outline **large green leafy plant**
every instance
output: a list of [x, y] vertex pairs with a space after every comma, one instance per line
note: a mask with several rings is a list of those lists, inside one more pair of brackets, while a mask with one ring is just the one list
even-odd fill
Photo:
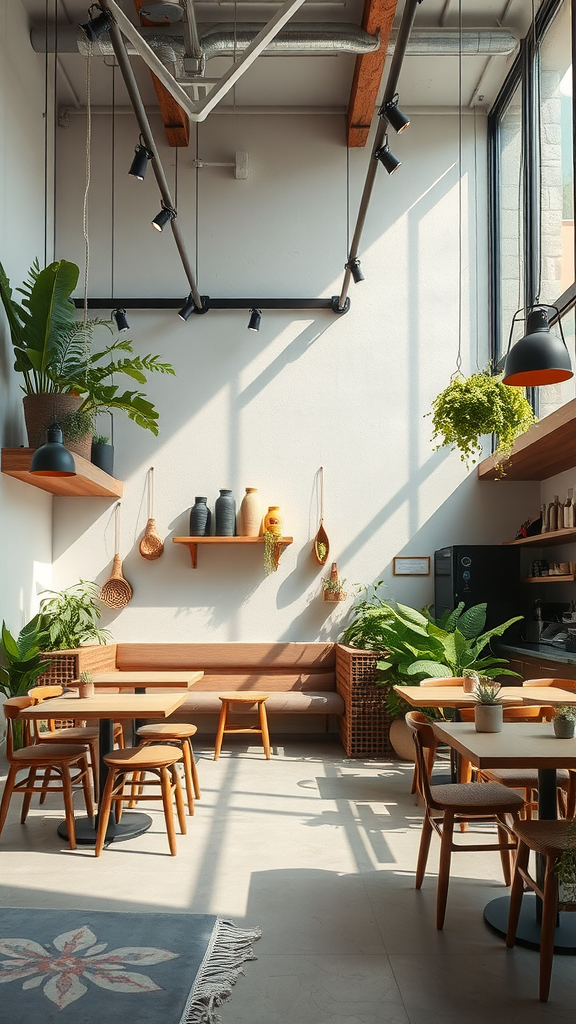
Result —
[[482, 603], [465, 610], [463, 602], [453, 611], [436, 620], [428, 614], [400, 604], [394, 605], [378, 597], [378, 583], [372, 596], [363, 598], [354, 609], [354, 618], [341, 637], [341, 643], [378, 652], [379, 682], [385, 686], [387, 706], [391, 714], [398, 715], [406, 711], [406, 705], [392, 689], [395, 684], [417, 684], [424, 678], [462, 676], [465, 670], [474, 671], [489, 678], [518, 674], [507, 668], [509, 660], [494, 656], [489, 647], [492, 638], [502, 636], [507, 629], [522, 617], [517, 615], [498, 626], [486, 631], [486, 604]]
[[492, 376], [486, 371], [466, 378], [458, 376], [432, 401], [433, 440], [438, 442], [436, 449], [446, 445], [460, 452], [461, 459], [468, 465], [482, 456], [482, 435], [495, 434], [499, 441], [495, 453], [502, 467], [509, 457], [515, 440], [535, 422], [535, 415], [525, 396], [524, 389], [505, 385], [500, 376]]
[[154, 372], [174, 374], [174, 368], [153, 355], [135, 356], [131, 341], [117, 340], [101, 346], [97, 352], [92, 350], [95, 331], [101, 327], [113, 331], [111, 323], [97, 319], [77, 320], [75, 305], [71, 296], [76, 287], [79, 274], [79, 266], [61, 259], [41, 270], [37, 261], [32, 265], [27, 279], [18, 291], [24, 296], [21, 303], [15, 301], [8, 277], [0, 263], [0, 296], [8, 319], [15, 356], [14, 368], [24, 376], [22, 389], [27, 395], [56, 392], [79, 394], [83, 400], [78, 412], [73, 414], [80, 426], [91, 425], [98, 410], [120, 409], [140, 426], [158, 434], [158, 413], [141, 390], [124, 390], [112, 381], [117, 376], [128, 377], [140, 384], [146, 383], [148, 374]]
[[54, 591], [47, 591], [47, 596], [41, 600], [39, 613], [36, 617], [37, 623], [37, 643], [41, 651], [74, 649], [83, 644], [92, 643], [104, 644], [113, 638], [109, 631], [98, 627], [98, 621], [101, 616], [101, 607], [98, 601], [99, 587], [91, 581], [80, 580], [77, 584], [58, 592]]
[[0, 691], [7, 697], [24, 696], [34, 684], [38, 676], [45, 671], [49, 663], [40, 654], [40, 647], [38, 643], [38, 616], [36, 616], [22, 628], [17, 638], [13, 637], [3, 621], [1, 639], [1, 651], [3, 663], [0, 667]]

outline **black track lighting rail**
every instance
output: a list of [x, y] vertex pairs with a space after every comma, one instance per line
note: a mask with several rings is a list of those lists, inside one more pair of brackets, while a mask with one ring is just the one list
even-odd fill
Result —
[[[350, 298], [346, 299], [344, 308], [340, 308], [340, 296], [319, 299], [305, 298], [214, 298], [201, 295], [203, 312], [216, 309], [227, 310], [257, 309], [282, 310], [317, 310], [328, 309], [340, 316], [350, 309]], [[143, 310], [181, 309], [183, 300], [181, 296], [174, 298], [101, 298], [97, 297], [88, 299], [88, 309], [113, 309], [117, 308]], [[82, 309], [85, 303], [81, 297], [74, 300], [77, 309]]]

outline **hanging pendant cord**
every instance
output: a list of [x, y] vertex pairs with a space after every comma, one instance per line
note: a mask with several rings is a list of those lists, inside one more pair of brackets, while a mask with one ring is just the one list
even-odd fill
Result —
[[148, 519], [152, 518], [154, 514], [154, 467], [150, 467], [149, 470], [148, 502]]
[[88, 197], [90, 185], [91, 162], [90, 158], [91, 150], [91, 100], [90, 89], [91, 83], [90, 76], [92, 52], [92, 42], [88, 39], [87, 46], [86, 69], [86, 96], [87, 112], [86, 135], [86, 178], [83, 205], [83, 233], [85, 248], [84, 291], [83, 314], [83, 324], [87, 323], [88, 301], [89, 250], [88, 219]]
[[459, 110], [458, 117], [458, 277], [458, 349], [456, 361], [456, 374], [461, 375], [462, 359], [462, 229], [462, 122], [463, 118], [462, 107], [462, 0], [459, 0], [458, 11], [459, 50], [458, 63], [458, 106]]
[[112, 66], [112, 115], [111, 119], [112, 123], [111, 136], [111, 297], [114, 298], [114, 268], [115, 246], [115, 66], [115, 62]]

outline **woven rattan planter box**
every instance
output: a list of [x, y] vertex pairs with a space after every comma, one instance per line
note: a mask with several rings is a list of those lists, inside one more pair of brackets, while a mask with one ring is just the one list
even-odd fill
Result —
[[356, 758], [365, 757], [395, 757], [389, 738], [390, 717], [384, 705], [384, 693], [382, 687], [376, 684], [377, 670], [377, 657], [373, 652], [354, 649], [338, 644], [336, 648], [336, 685], [346, 704], [346, 713], [340, 720], [340, 737], [346, 752], [347, 756]]
[[79, 678], [81, 672], [99, 672], [115, 670], [116, 644], [109, 645], [90, 645], [76, 649], [48, 652], [43, 657], [50, 663], [37, 681], [37, 685], [60, 685], [65, 686], [71, 681]]

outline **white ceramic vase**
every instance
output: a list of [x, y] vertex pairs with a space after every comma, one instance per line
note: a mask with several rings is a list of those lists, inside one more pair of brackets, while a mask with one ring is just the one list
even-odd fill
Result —
[[256, 488], [246, 488], [246, 493], [241, 503], [239, 513], [239, 535], [247, 537], [259, 537], [262, 533], [262, 526], [264, 511], [264, 507], [261, 501], [260, 496]]
[[491, 705], [477, 704], [475, 707], [475, 725], [476, 731], [483, 732], [498, 732], [502, 731], [503, 717], [503, 708], [502, 704]]

